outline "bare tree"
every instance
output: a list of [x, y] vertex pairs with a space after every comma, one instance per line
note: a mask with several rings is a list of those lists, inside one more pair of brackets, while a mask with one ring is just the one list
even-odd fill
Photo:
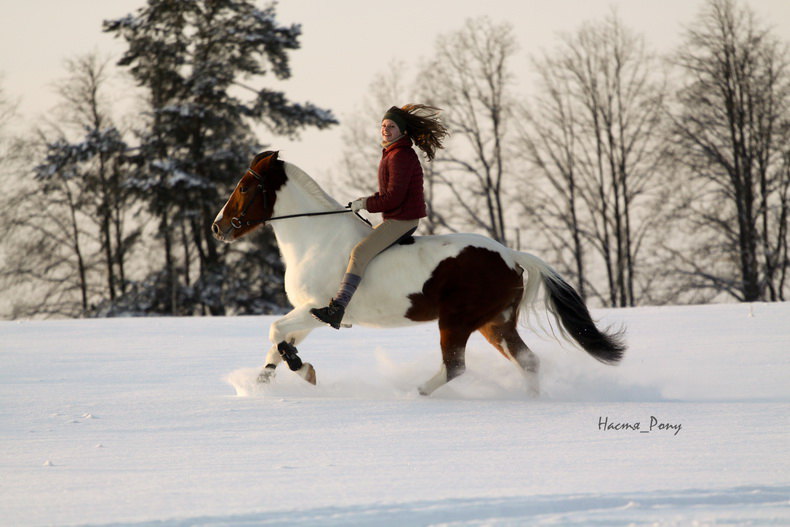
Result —
[[[13, 318], [40, 314], [49, 315], [76, 316], [83, 312], [89, 301], [88, 283], [86, 279], [87, 265], [83, 256], [84, 231], [75, 225], [77, 204], [80, 200], [80, 190], [67, 177], [57, 178], [62, 192], [50, 192], [52, 187], [35, 179], [28, 161], [38, 155], [33, 141], [11, 136], [6, 127], [15, 119], [15, 106], [0, 91], [0, 176], [4, 190], [0, 203], [0, 220], [5, 232], [0, 249], [0, 290], [6, 298], [7, 305], [3, 306], [7, 315]], [[68, 170], [64, 162], [62, 174]]]
[[7, 228], [6, 244], [14, 249], [8, 252], [2, 274], [7, 284], [28, 283], [33, 290], [19, 298], [14, 307], [13, 316], [82, 316], [90, 313], [105, 300], [112, 301], [123, 290], [125, 257], [131, 238], [124, 230], [124, 215], [129, 211], [122, 179], [122, 162], [126, 148], [119, 131], [112, 126], [102, 95], [108, 80], [103, 66], [95, 56], [84, 56], [68, 63], [69, 77], [61, 83], [58, 91], [62, 101], [47, 129], [38, 129], [37, 137], [19, 145], [28, 160], [16, 166], [14, 177], [25, 185], [6, 185], [4, 223]]
[[[50, 151], [47, 155], [47, 168], [35, 174], [26, 166], [19, 166], [16, 176], [27, 183], [8, 195], [3, 208], [4, 222], [7, 232], [5, 243], [7, 252], [1, 276], [9, 290], [19, 291], [23, 283], [34, 289], [15, 301], [11, 313], [12, 317], [49, 316], [81, 316], [95, 299], [88, 275], [94, 265], [86, 247], [90, 245], [90, 235], [86, 232], [87, 218], [79, 211], [88, 200], [77, 175], [77, 160], [74, 150], [61, 150], [57, 153]], [[43, 139], [39, 137], [38, 148], [32, 141], [24, 145], [25, 150], [34, 156], [46, 148]]]
[[758, 24], [751, 9], [732, 0], [709, 0], [693, 27], [687, 31], [686, 42], [674, 58], [689, 79], [678, 95], [678, 111], [674, 121], [674, 137], [679, 159], [685, 166], [691, 196], [683, 210], [699, 240], [698, 251], [684, 254], [676, 251], [683, 264], [681, 271], [688, 277], [688, 287], [726, 294], [742, 301], [786, 299], [788, 260], [788, 218], [790, 175], [790, 75], [787, 44], [779, 41]]
[[110, 116], [109, 103], [106, 93], [109, 87], [108, 59], [101, 59], [95, 54], [89, 54], [67, 61], [66, 66], [69, 76], [59, 84], [58, 92], [65, 104], [61, 107], [65, 115], [60, 121], [70, 123], [72, 127], [84, 133], [84, 153], [90, 166], [85, 167], [84, 181], [88, 186], [93, 198], [91, 205], [95, 213], [89, 216], [96, 222], [99, 230], [101, 249], [104, 256], [105, 278], [110, 301], [115, 301], [117, 294], [123, 294], [125, 287], [125, 257], [138, 231], [125, 233], [125, 216], [130, 192], [123, 186], [123, 154], [126, 147]]
[[7, 176], [9, 172], [19, 158], [19, 150], [16, 146], [17, 140], [11, 136], [9, 129], [11, 124], [17, 119], [17, 103], [8, 97], [2, 84], [2, 75], [0, 75], [0, 176]]
[[514, 103], [511, 63], [516, 51], [516, 44], [511, 25], [506, 23], [496, 24], [485, 18], [468, 20], [462, 29], [439, 38], [432, 58], [424, 66], [420, 74], [420, 92], [426, 102], [445, 110], [442, 115], [450, 133], [447, 149], [438, 151], [431, 177], [445, 191], [449, 199], [441, 205], [452, 213], [445, 216], [453, 218], [453, 222], [445, 221], [448, 228], [469, 228], [482, 230], [498, 241], [508, 243], [506, 181], [511, 172], [508, 162], [507, 148]]
[[569, 253], [573, 264], [566, 265], [565, 274], [576, 277], [578, 291], [582, 297], [586, 297], [585, 249], [582, 218], [582, 204], [579, 196], [580, 174], [576, 164], [580, 163], [576, 136], [581, 132], [571, 88], [569, 75], [560, 68], [555, 68], [551, 58], [547, 57], [541, 62], [534, 62], [541, 79], [540, 95], [534, 98], [532, 109], [522, 108], [519, 130], [524, 147], [522, 154], [540, 176], [525, 176], [526, 188], [521, 202], [529, 222], [536, 224], [554, 250], [559, 260]]
[[16, 247], [8, 233], [10, 222], [13, 221], [15, 212], [14, 207], [17, 191], [25, 182], [20, 180], [19, 175], [22, 171], [21, 167], [23, 163], [21, 155], [24, 151], [22, 142], [11, 134], [10, 129], [17, 120], [17, 103], [9, 98], [2, 84], [0, 84], [0, 183], [4, 190], [0, 198], [0, 224], [4, 226], [5, 234], [0, 241], [0, 293], [4, 298], [0, 306], [1, 311], [10, 315], [10, 310], [13, 309], [12, 298], [20, 290], [20, 281], [10, 273], [12, 262], [17, 253]]
[[[660, 175], [662, 121], [665, 87], [657, 59], [647, 51], [643, 39], [624, 28], [615, 13], [601, 22], [585, 24], [580, 30], [563, 38], [559, 49], [533, 62], [541, 80], [539, 90], [530, 109], [523, 113], [521, 136], [524, 155], [539, 176], [531, 185], [525, 205], [529, 216], [545, 228], [551, 243], [559, 252], [571, 255], [570, 271], [575, 274], [582, 292], [590, 292], [611, 306], [633, 306], [642, 292], [636, 290], [638, 259], [643, 240], [652, 228], [657, 214], [650, 196]], [[599, 256], [606, 274], [606, 289], [598, 288], [586, 268], [595, 266], [592, 255]], [[586, 254], [589, 246], [594, 255]]]

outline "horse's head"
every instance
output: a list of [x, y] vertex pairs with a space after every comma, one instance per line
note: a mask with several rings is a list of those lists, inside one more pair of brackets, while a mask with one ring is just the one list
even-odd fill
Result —
[[247, 234], [266, 222], [272, 216], [276, 197], [276, 192], [285, 183], [285, 175], [283, 162], [278, 159], [278, 152], [266, 151], [256, 156], [234, 190], [226, 203], [215, 219], [212, 228], [214, 236], [220, 241], [231, 242]]

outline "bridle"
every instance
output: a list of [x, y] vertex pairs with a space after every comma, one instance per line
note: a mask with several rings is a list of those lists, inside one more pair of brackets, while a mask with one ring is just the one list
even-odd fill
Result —
[[[263, 177], [250, 167], [247, 170], [258, 182], [255, 193], [242, 210], [238, 217], [231, 218], [230, 223], [234, 229], [240, 229], [243, 227], [257, 225], [276, 220], [301, 217], [320, 216], [325, 215], [340, 214], [352, 212], [349, 206], [342, 210], [302, 213], [272, 217], [267, 219], [255, 220], [243, 220], [251, 206], [260, 193], [263, 197], [263, 206], [265, 211], [268, 207], [268, 197], [265, 190]], [[366, 223], [372, 226], [370, 222], [358, 213], [354, 212], [356, 216]]]
[[246, 215], [250, 207], [254, 202], [259, 194], [263, 194], [264, 204], [264, 211], [267, 207], [268, 198], [265, 191], [263, 178], [256, 171], [248, 167], [247, 172], [253, 175], [253, 176], [258, 182], [254, 195], [245, 206], [239, 216], [231, 218], [230, 223], [234, 229], [239, 229], [245, 226], [255, 225], [263, 222], [266, 220], [247, 220], [243, 222], [241, 221]]

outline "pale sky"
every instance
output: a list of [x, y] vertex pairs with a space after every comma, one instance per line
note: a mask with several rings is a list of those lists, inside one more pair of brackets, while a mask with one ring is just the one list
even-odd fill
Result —
[[[460, 29], [467, 18], [487, 16], [495, 22], [507, 21], [513, 24], [520, 51], [513, 64], [523, 76], [529, 68], [529, 56], [555, 47], [558, 33], [573, 32], [584, 22], [602, 19], [615, 7], [625, 26], [643, 35], [648, 45], [658, 51], [668, 51], [680, 43], [684, 27], [690, 25], [703, 5], [703, 0], [403, 0], [387, 3], [368, 0], [282, 0], [276, 9], [280, 24], [300, 23], [302, 27], [301, 49], [290, 54], [293, 78], [280, 87], [293, 102], [309, 101], [332, 110], [341, 121], [359, 106], [373, 78], [387, 68], [388, 63], [399, 60], [413, 65], [431, 53], [438, 35]], [[9, 96], [19, 100], [24, 127], [51, 110], [57, 101], [51, 83], [65, 76], [63, 60], [94, 51], [116, 57], [124, 50], [123, 42], [101, 32], [102, 20], [122, 16], [144, 5], [145, 0], [3, 0], [3, 13], [0, 17], [0, 73], [3, 87]], [[338, 162], [341, 145], [339, 126], [330, 131], [303, 133], [300, 142], [269, 136], [258, 138], [320, 180], [326, 166]], [[773, 27], [775, 34], [790, 41], [790, 0], [748, 0], [762, 22]], [[393, 101], [394, 105], [412, 101]]]

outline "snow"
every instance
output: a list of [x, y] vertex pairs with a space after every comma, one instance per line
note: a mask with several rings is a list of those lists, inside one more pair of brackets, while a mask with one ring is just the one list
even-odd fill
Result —
[[139, 525], [421, 525], [481, 526], [540, 525], [790, 525], [790, 382], [790, 303], [646, 308], [594, 311], [604, 324], [626, 324], [630, 348], [620, 367], [603, 366], [574, 348], [522, 331], [524, 338], [542, 359], [542, 398], [528, 399], [520, 373], [477, 336], [469, 344], [467, 373], [427, 398], [417, 395], [416, 386], [435, 373], [439, 365], [437, 329], [431, 324], [405, 329], [317, 330], [300, 347], [300, 355], [316, 367], [319, 385], [311, 386], [281, 367], [273, 385], [262, 388], [253, 383], [266, 351], [265, 337], [273, 317], [124, 319], [0, 322], [0, 525], [134, 524]]

